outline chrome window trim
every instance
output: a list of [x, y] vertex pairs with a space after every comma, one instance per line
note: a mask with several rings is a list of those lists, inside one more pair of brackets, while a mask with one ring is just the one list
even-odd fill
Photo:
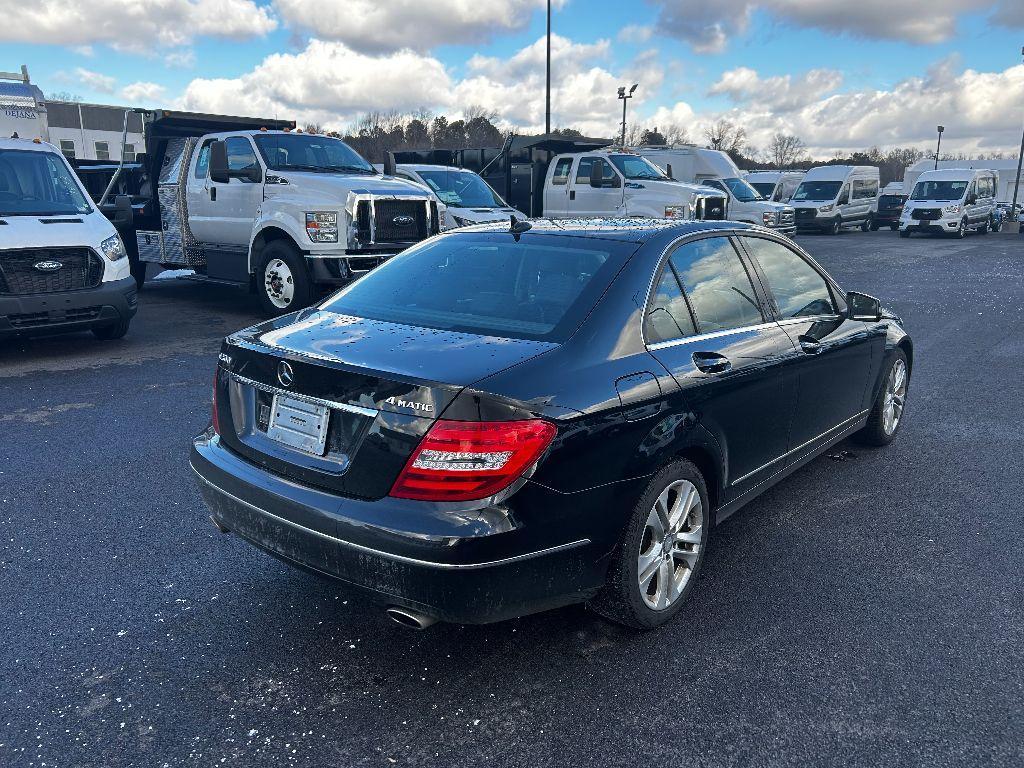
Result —
[[442, 563], [420, 559], [376, 549], [330, 535], [276, 515], [221, 488], [204, 477], [194, 466], [189, 464], [200, 481], [217, 492], [263, 516], [299, 531], [356, 551], [407, 564], [444, 570], [473, 570], [509, 564], [591, 544], [591, 539], [582, 539], [506, 558], [483, 562], [459, 564]]
[[867, 409], [843, 421], [822, 433], [806, 441], [800, 445], [792, 449], [759, 467], [732, 481], [729, 486], [734, 486], [755, 475], [767, 468], [787, 458], [793, 454], [800, 451], [806, 447], [830, 435], [847, 427], [852, 423], [867, 415], [871, 409]]
[[778, 328], [778, 323], [773, 321], [755, 325], [727, 329], [692, 335], [646, 345], [648, 350], [657, 350], [725, 336], [768, 329]]
[[776, 321], [779, 326], [786, 326], [806, 322], [834, 322], [842, 319], [842, 316], [835, 314], [830, 314], [826, 315], [806, 316], [787, 318]]
[[327, 407], [333, 409], [355, 413], [375, 419], [378, 414], [379, 410], [319, 398], [265, 384], [229, 371], [227, 371], [228, 376], [238, 383], [253, 387], [260, 390], [274, 394], [278, 394], [315, 405]]

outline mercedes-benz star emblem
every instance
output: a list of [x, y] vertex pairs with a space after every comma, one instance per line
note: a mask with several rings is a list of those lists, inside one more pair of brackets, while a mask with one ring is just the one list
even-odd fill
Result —
[[277, 377], [281, 385], [285, 387], [290, 387], [294, 380], [294, 372], [290, 364], [286, 361], [281, 361], [278, 366], [277, 371]]

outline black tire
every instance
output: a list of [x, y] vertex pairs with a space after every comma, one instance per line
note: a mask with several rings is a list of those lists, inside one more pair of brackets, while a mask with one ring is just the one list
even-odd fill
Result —
[[870, 230], [873, 231], [878, 231], [879, 229], [879, 223], [873, 220], [870, 223]]
[[870, 217], [860, 224], [860, 230], [863, 232], [867, 232], [871, 230], [877, 231], [877, 225], [873, 225]]
[[961, 220], [958, 228], [955, 233], [955, 237], [958, 239], [963, 239], [966, 237], [967, 229], [967, 220], [965, 216]]
[[990, 230], [997, 233], [1001, 230], [1002, 222], [999, 220], [993, 217], [990, 222]]
[[[279, 316], [308, 306], [313, 300], [312, 284], [304, 257], [292, 243], [286, 240], [277, 240], [268, 244], [264, 249], [257, 267], [255, 278], [255, 286], [262, 310], [269, 317]], [[287, 267], [287, 275], [280, 287], [281, 292], [276, 295], [272, 295], [273, 288], [279, 284], [268, 274], [272, 264], [280, 262]], [[286, 285], [290, 279], [291, 297], [286, 297], [287, 290]]]
[[983, 235], [987, 235], [989, 231], [990, 225], [989, 220], [986, 220], [978, 230], [977, 230], [979, 234]]
[[898, 362], [902, 365], [905, 372], [905, 384], [903, 392], [904, 408], [909, 389], [910, 371], [905, 354], [901, 349], [897, 348], [885, 367], [879, 390], [865, 426], [859, 431], [853, 435], [853, 439], [862, 444], [874, 446], [885, 446], [892, 442], [898, 434], [904, 422], [902, 407], [899, 417], [891, 431], [887, 431], [884, 418], [885, 414], [886, 398], [890, 385], [890, 380]]
[[123, 338], [126, 334], [130, 325], [130, 319], [123, 318], [109, 325], [93, 327], [92, 332], [97, 339], [104, 341], [110, 341]]
[[909, 229], [905, 229], [903, 230], [899, 230], [899, 236], [902, 238], [910, 238], [911, 234], [911, 233]]
[[898, 223], [893, 223], [891, 224], [890, 225], [890, 230], [893, 231], [898, 231], [899, 227]]
[[839, 234], [841, 227], [841, 217], [837, 216], [830, 224], [826, 231], [827, 234], [834, 236]]
[[[630, 518], [609, 567], [607, 582], [602, 590], [587, 606], [607, 619], [631, 628], [643, 630], [656, 627], [672, 619], [682, 608], [698, 577], [707, 547], [711, 514], [705, 480], [695, 465], [685, 460], [675, 460], [664, 467], [653, 477], [633, 508]], [[641, 548], [647, 540], [645, 536], [648, 519], [660, 494], [673, 483], [683, 479], [692, 484], [698, 492], [701, 506], [701, 530], [696, 560], [677, 598], [666, 608], [657, 610], [647, 605], [641, 591], [637, 571]]]

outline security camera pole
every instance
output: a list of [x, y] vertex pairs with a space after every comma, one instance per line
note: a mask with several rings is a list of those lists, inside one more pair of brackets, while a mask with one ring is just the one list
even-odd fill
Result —
[[937, 171], [940, 154], [942, 133], [944, 132], [944, 126], [938, 124], [937, 128], [938, 134], [938, 139], [937, 148], [935, 156], [935, 160], [934, 169]]
[[625, 87], [618, 87], [618, 98], [622, 100], [623, 106], [622, 128], [621, 137], [621, 146], [625, 148], [626, 142], [626, 112], [628, 99], [632, 98], [634, 93], [638, 86], [638, 84], [633, 84], [627, 94]]
[[[1016, 176], [1013, 199], [1010, 214], [1011, 218], [1017, 217], [1017, 205], [1020, 183], [1020, 179], [1022, 168], [1022, 163], [1024, 163], [1024, 132], [1022, 132], [1022, 137], [1020, 150], [1018, 156], [1017, 176]], [[1011, 230], [1014, 226], [1019, 227], [1019, 220], [1011, 224]], [[1022, 47], [1022, 57], [1024, 57], [1024, 47]]]

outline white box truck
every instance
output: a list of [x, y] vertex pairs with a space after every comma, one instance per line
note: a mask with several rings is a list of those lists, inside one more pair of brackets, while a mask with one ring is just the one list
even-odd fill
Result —
[[996, 200], [998, 176], [995, 171], [972, 169], [942, 169], [923, 172], [918, 176], [903, 208], [899, 223], [900, 236], [907, 239], [914, 232], [947, 233], [962, 238], [972, 229], [983, 234], [995, 228]]
[[866, 232], [870, 229], [877, 209], [880, 184], [880, 175], [877, 167], [869, 166], [828, 165], [810, 168], [793, 196], [792, 201], [796, 214], [796, 224], [799, 231], [819, 231], [834, 235], [844, 228], [855, 226]]
[[694, 145], [674, 145], [670, 146], [640, 146], [635, 151], [659, 167], [671, 177], [687, 183], [711, 187], [728, 196], [728, 216], [732, 220], [756, 224], [788, 234], [795, 233], [794, 209], [786, 204], [768, 200], [742, 178], [742, 174], [729, 155], [721, 151], [701, 148]]

